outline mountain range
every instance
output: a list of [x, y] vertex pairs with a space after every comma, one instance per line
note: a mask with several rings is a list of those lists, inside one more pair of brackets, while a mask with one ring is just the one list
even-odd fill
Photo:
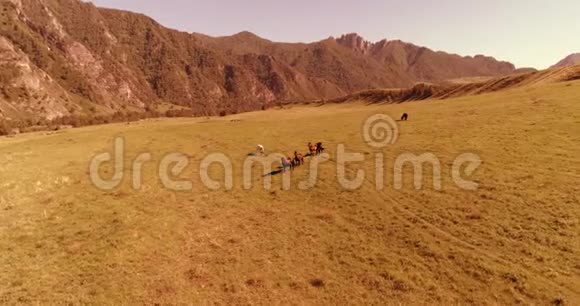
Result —
[[513, 64], [482, 55], [467, 57], [435, 51], [398, 40], [384, 40], [372, 43], [354, 33], [311, 43], [282, 43], [269, 41], [246, 31], [224, 37], [212, 37], [197, 33], [186, 33], [166, 28], [147, 16], [131, 12], [102, 8], [77, 0], [0, 0], [0, 119], [11, 120], [30, 118], [56, 119], [63, 116], [100, 114], [184, 108], [196, 115], [211, 115], [256, 110], [294, 101], [334, 99], [361, 91], [380, 88], [406, 88], [420, 82], [443, 83], [451, 79], [501, 76], [530, 71], [516, 69]]

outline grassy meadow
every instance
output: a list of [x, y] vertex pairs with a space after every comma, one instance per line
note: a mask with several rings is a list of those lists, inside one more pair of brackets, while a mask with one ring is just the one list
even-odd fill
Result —
[[[427, 101], [388, 105], [353, 103], [339, 105], [297, 106], [217, 118], [161, 119], [0, 138], [0, 303], [183, 304], [451, 304], [580, 304], [580, 82], [568, 82], [441, 101]], [[246, 191], [242, 185], [242, 167], [246, 156], [262, 143], [268, 153], [278, 152], [290, 155], [296, 150], [305, 152], [307, 142], [323, 142], [332, 159], [320, 165], [320, 176], [315, 187], [304, 191], [296, 186], [308, 176], [308, 164], [289, 173], [273, 176], [273, 190], [264, 190], [261, 169], [254, 168], [254, 187]], [[433, 189], [429, 167], [421, 190], [414, 190], [411, 167], [404, 167], [404, 189], [393, 188], [393, 161], [402, 153], [433, 153], [442, 163], [442, 190]], [[120, 186], [110, 191], [96, 189], [89, 177], [90, 158], [102, 152], [113, 152], [114, 138], [120, 136], [125, 140], [124, 178]], [[399, 141], [383, 149], [371, 148], [360, 135], [366, 118], [378, 112], [398, 118], [404, 111], [410, 115], [409, 121], [399, 123]], [[219, 152], [229, 156], [234, 166], [234, 189], [208, 190], [199, 178], [200, 163], [207, 154]], [[157, 166], [166, 153], [183, 152], [191, 162], [178, 178], [192, 182], [192, 191], [173, 191], [163, 187]], [[347, 174], [353, 178], [357, 170], [365, 170], [365, 183], [358, 190], [344, 190], [337, 181], [336, 148], [343, 143], [349, 152], [362, 153], [366, 160], [348, 165]], [[461, 190], [451, 179], [451, 165], [458, 155], [468, 152], [481, 156], [482, 164], [469, 179], [480, 184], [476, 191]], [[144, 164], [141, 190], [133, 190], [131, 163], [141, 153], [151, 153], [151, 161]], [[375, 187], [374, 155], [384, 153], [385, 187], [378, 192]], [[281, 188], [282, 175], [292, 175], [292, 189]], [[223, 177], [223, 170], [215, 164], [209, 170], [213, 179]], [[112, 175], [109, 164], [101, 170], [103, 176]]]

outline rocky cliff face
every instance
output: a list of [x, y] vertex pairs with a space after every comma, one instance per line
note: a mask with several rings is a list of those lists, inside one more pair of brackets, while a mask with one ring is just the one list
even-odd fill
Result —
[[346, 34], [342, 36], [336, 40], [339, 44], [348, 48], [363, 55], [367, 55], [371, 49], [375, 45], [370, 42], [366, 40], [362, 37], [355, 33], [349, 33], [351, 34]]
[[310, 99], [334, 98], [365, 89], [410, 86], [419, 81], [437, 82], [445, 79], [474, 76], [488, 76], [508, 74], [514, 71], [513, 65], [486, 57], [462, 57], [434, 51], [398, 41], [383, 41], [373, 44], [354, 34], [309, 44], [274, 43], [246, 32], [227, 37], [210, 37], [200, 34], [179, 32], [165, 28], [146, 16], [129, 12], [98, 8], [91, 4], [75, 0], [0, 0], [0, 119], [49, 118], [79, 114], [87, 115], [125, 111], [142, 111], [162, 105], [176, 105], [190, 109], [197, 115], [254, 110], [270, 106], [280, 101], [294, 101]]
[[464, 57], [443, 52], [437, 52], [424, 47], [417, 46], [397, 40], [390, 41], [386, 40], [382, 40], [376, 43], [371, 43], [356, 34], [347, 34], [336, 40], [338, 43], [354, 51], [372, 58], [400, 74], [406, 74], [415, 81], [428, 81], [433, 82], [460, 77], [489, 76], [502, 75], [513, 73], [516, 69], [512, 63], [498, 61], [494, 58], [481, 55]]

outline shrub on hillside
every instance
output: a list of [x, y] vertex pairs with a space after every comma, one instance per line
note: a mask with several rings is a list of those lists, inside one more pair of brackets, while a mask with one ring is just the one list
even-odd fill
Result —
[[7, 122], [2, 121], [1, 123], [0, 121], [0, 136], [8, 135], [10, 134], [12, 129], [9, 123]]

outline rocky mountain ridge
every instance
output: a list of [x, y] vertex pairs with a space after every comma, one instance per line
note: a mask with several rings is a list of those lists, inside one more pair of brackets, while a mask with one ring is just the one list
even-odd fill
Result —
[[506, 75], [517, 71], [512, 64], [484, 56], [466, 57], [434, 51], [397, 40], [372, 43], [353, 33], [312, 43], [280, 43], [267, 40], [248, 32], [225, 37], [210, 37], [202, 34], [182, 32], [165, 28], [147, 16], [130, 12], [102, 8], [76, 0], [0, 0], [0, 120], [49, 119], [75, 115], [94, 116], [119, 112], [145, 112], [151, 110], [189, 109], [193, 115], [212, 115], [224, 112], [232, 113], [267, 108], [282, 102], [316, 99], [332, 99], [367, 89], [411, 87], [418, 82], [439, 82], [453, 78]]

